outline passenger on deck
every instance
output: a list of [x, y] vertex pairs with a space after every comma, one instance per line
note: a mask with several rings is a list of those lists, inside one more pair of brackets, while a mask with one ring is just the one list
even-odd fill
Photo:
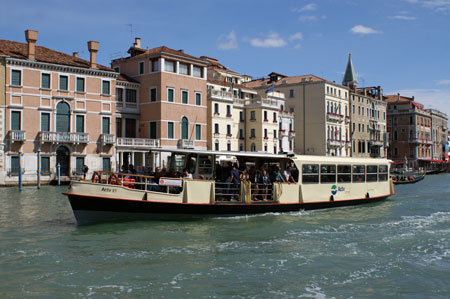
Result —
[[185, 169], [184, 167], [181, 177], [185, 179], [193, 179], [192, 173], [191, 175], [186, 167]]
[[240, 188], [240, 171], [239, 171], [237, 163], [234, 163], [232, 167], [232, 169], [230, 173], [230, 181], [232, 189], [231, 195], [232, 194], [231, 200], [237, 200], [238, 202], [239, 198]]
[[249, 176], [247, 168], [245, 168], [240, 175], [240, 180], [241, 182], [245, 181], [249, 181], [250, 180], [250, 176]]
[[296, 183], [295, 179], [294, 178], [291, 173], [291, 169], [292, 170], [290, 166], [288, 166], [284, 171], [283, 175], [284, 174], [285, 181], [288, 182]]
[[273, 181], [276, 182], [285, 182], [285, 179], [281, 173], [279, 167], [277, 166], [275, 166], [273, 171], [272, 178], [273, 176]]
[[270, 190], [271, 181], [268, 173], [266, 169], [263, 168], [262, 170], [261, 177], [261, 181], [259, 182], [260, 188], [260, 194], [262, 195], [262, 199], [265, 200], [267, 200], [268, 196], [270, 196], [269, 192]]
[[162, 175], [161, 169], [160, 167], [156, 167], [154, 174], [153, 172], [153, 177], [154, 178], [150, 179], [149, 184], [146, 188], [150, 191], [161, 191], [161, 187], [157, 184], [159, 184], [159, 180]]

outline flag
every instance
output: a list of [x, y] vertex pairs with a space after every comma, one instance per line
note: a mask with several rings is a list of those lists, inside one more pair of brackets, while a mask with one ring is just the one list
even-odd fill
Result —
[[274, 86], [275, 87], [273, 83], [265, 92], [268, 93], [274, 90]]

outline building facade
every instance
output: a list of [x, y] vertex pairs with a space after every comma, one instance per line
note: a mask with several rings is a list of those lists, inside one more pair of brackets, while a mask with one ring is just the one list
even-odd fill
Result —
[[427, 109], [431, 115], [431, 133], [433, 142], [432, 149], [432, 159], [437, 160], [446, 161], [446, 155], [447, 149], [446, 145], [447, 141], [448, 123], [448, 116], [444, 113], [435, 109]]
[[[348, 87], [343, 86], [326, 80], [313, 75], [295, 76], [291, 77], [272, 72], [265, 78], [250, 81], [245, 83], [246, 86], [256, 89], [260, 93], [272, 90], [285, 95], [285, 103], [280, 110], [292, 113], [294, 117], [294, 129], [289, 131], [288, 135], [292, 140], [291, 146], [296, 154], [339, 156], [351, 156], [351, 146], [349, 130], [350, 117], [349, 112], [349, 96]], [[284, 130], [281, 134], [287, 134]]]
[[37, 31], [29, 30], [25, 32], [27, 43], [0, 40], [0, 54], [1, 58], [0, 75], [0, 138], [0, 185], [17, 184], [19, 169], [22, 169], [24, 183], [37, 181], [38, 155], [40, 153], [41, 178], [43, 182], [55, 179], [59, 168], [63, 180], [82, 174], [84, 165], [96, 170], [112, 170], [115, 166], [115, 153], [114, 140], [115, 124], [114, 120], [115, 108], [115, 87], [118, 74], [110, 68], [96, 63], [100, 43], [93, 41], [88, 42], [88, 49], [90, 53], [90, 62], [79, 58], [77, 54], [69, 55], [36, 45], [38, 35]]

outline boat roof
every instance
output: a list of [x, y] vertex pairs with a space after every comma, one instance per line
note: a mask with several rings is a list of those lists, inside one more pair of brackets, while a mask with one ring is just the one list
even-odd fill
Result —
[[169, 149], [158, 148], [150, 150], [152, 151], [167, 152], [185, 154], [193, 153], [202, 154], [207, 154], [219, 156], [251, 157], [263, 158], [270, 159], [290, 159], [298, 161], [304, 161], [322, 163], [348, 163], [383, 164], [392, 163], [392, 161], [387, 159], [381, 158], [371, 158], [349, 157], [324, 156], [310, 155], [300, 155], [292, 153], [283, 153], [275, 154], [263, 152], [255, 152], [233, 151], [221, 151], [189, 149]]

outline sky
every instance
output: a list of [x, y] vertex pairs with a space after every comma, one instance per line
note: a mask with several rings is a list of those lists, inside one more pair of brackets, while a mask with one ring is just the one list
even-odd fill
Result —
[[450, 115], [450, 0], [318, 0], [314, 1], [294, 0], [232, 0], [224, 1], [206, 0], [122, 1], [110, 0], [106, 1], [0, 0], [3, 13], [0, 19], [0, 39], [25, 42], [24, 30], [29, 29], [39, 30], [38, 44], [65, 53], [79, 52], [81, 58], [90, 59], [86, 41], [95, 40], [100, 42], [99, 63], [109, 66], [111, 59], [127, 56], [126, 52], [136, 37], [141, 37], [143, 48], [152, 48], [164, 45], [198, 57], [203, 55], [215, 58], [232, 70], [258, 78], [275, 71], [290, 76], [310, 74], [341, 83], [350, 52], [360, 86], [381, 86], [386, 94], [400, 94], [413, 97], [428, 108], [438, 109]]

